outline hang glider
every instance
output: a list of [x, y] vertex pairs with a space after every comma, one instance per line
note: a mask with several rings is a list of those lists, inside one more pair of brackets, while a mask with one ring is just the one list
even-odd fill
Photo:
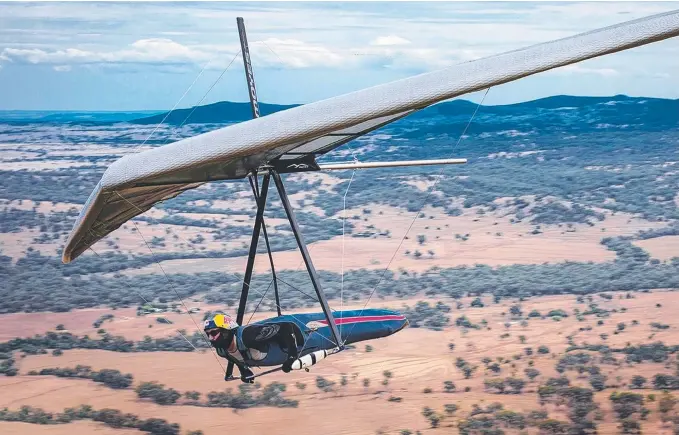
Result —
[[[257, 204], [257, 209], [236, 320], [242, 326], [260, 233], [264, 236], [270, 261], [278, 316], [265, 322], [293, 322], [304, 340], [303, 351], [293, 365], [293, 369], [305, 369], [329, 355], [342, 351], [348, 343], [388, 336], [407, 326], [407, 319], [395, 312], [367, 310], [332, 312], [329, 306], [281, 178], [282, 173], [341, 169], [358, 169], [397, 166], [456, 164], [467, 162], [463, 159], [392, 162], [378, 162], [319, 165], [316, 158], [358, 137], [438, 102], [569, 64], [651, 43], [679, 35], [679, 11], [672, 11], [581, 34], [575, 36], [456, 65], [442, 70], [416, 76], [260, 117], [253, 72], [242, 17], [237, 20], [253, 119], [119, 159], [108, 168], [86, 202], [68, 238], [62, 257], [63, 263], [69, 263], [98, 241], [134, 217], [145, 212], [156, 204], [211, 181], [248, 178]], [[281, 314], [276, 275], [264, 219], [264, 212], [271, 179], [273, 180], [323, 312], [294, 316]], [[225, 374], [225, 380], [233, 380], [234, 361], [230, 361]], [[283, 356], [280, 352], [263, 366], [278, 365]], [[342, 324], [351, 324], [350, 330], [341, 330]]]
[[360, 136], [436, 103], [544, 71], [655, 42], [679, 35], [679, 10], [630, 21], [566, 38], [459, 64], [437, 71], [419, 75], [293, 108], [188, 138], [163, 146], [124, 157], [110, 165], [89, 197], [68, 238], [62, 257], [63, 263], [69, 263], [98, 241], [132, 218], [147, 211], [155, 204], [211, 181], [243, 178], [265, 166], [273, 167], [281, 173], [297, 170], [321, 170], [314, 157], [326, 153]]

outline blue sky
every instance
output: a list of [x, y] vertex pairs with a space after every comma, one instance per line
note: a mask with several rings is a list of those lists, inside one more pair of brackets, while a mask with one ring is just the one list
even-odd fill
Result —
[[[281, 2], [101, 3], [4, 3], [0, 2], [0, 110], [127, 110], [168, 109], [174, 106], [204, 67], [208, 65], [177, 107], [195, 106], [239, 50], [236, 16], [245, 17], [260, 101], [276, 103], [306, 103], [474, 59], [677, 8], [679, 2], [578, 2], [411, 2], [285, 3]], [[486, 104], [504, 104], [558, 94], [589, 95], [628, 95], [679, 98], [679, 40], [673, 39], [551, 71], [491, 89]], [[242, 63], [239, 56], [201, 104], [222, 100], [248, 101]], [[478, 94], [464, 97], [478, 101]]]

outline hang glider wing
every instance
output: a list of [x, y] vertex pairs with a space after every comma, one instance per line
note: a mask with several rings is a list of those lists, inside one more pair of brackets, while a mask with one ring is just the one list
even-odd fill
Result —
[[369, 88], [290, 109], [199, 135], [119, 159], [108, 168], [87, 201], [72, 230], [62, 255], [64, 264], [72, 261], [92, 245], [130, 219], [146, 211], [159, 201], [169, 199], [209, 181], [243, 178], [252, 170], [271, 162], [290, 163], [329, 151], [357, 137], [433, 104], [449, 99], [552, 69], [673, 37], [679, 35], [679, 10], [623, 23], [570, 37], [452, 66], [448, 68]]

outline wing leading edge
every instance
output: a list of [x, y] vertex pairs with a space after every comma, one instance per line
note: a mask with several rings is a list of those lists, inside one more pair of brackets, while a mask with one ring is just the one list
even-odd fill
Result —
[[293, 108], [178, 141], [167, 145], [124, 157], [110, 165], [93, 191], [75, 223], [62, 254], [62, 261], [66, 264], [128, 220], [144, 212], [160, 201], [171, 198], [210, 181], [244, 178], [251, 171], [275, 159], [290, 161], [327, 152], [359, 136], [438, 102], [515, 80], [544, 71], [670, 38], [679, 36], [679, 10], [651, 16], [465, 63]]

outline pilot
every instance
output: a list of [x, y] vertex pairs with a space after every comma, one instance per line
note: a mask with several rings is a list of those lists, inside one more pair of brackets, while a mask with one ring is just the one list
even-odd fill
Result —
[[204, 321], [204, 330], [208, 337], [212, 346], [216, 349], [218, 355], [234, 363], [239, 369], [241, 376], [241, 381], [248, 383], [254, 383], [254, 374], [248, 367], [246, 361], [253, 362], [263, 361], [266, 357], [270, 344], [275, 343], [287, 352], [288, 356], [282, 367], [283, 372], [290, 372], [292, 363], [299, 357], [296, 337], [291, 323], [287, 322], [264, 324], [254, 324], [241, 327], [233, 318], [226, 314], [220, 313]]

